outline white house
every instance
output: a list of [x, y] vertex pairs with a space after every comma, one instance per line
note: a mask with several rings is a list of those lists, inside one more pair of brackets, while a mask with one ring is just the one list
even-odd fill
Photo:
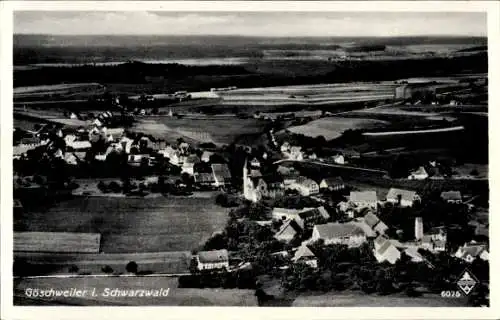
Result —
[[415, 171], [411, 172], [409, 176], [408, 177], [409, 180], [424, 180], [428, 178], [429, 176], [427, 172], [424, 167], [420, 167]]
[[329, 223], [325, 224], [317, 225], [314, 226], [310, 242], [316, 241], [323, 238], [325, 244], [344, 244], [350, 247], [357, 247], [366, 242], [367, 238], [365, 233], [362, 228], [352, 223]]
[[290, 159], [295, 160], [303, 160], [303, 156], [302, 147], [298, 146], [293, 146], [290, 148], [289, 157]]
[[343, 155], [339, 154], [340, 155], [335, 155], [333, 158], [334, 163], [339, 164], [343, 164], [341, 165], [345, 164], [345, 160]]
[[378, 201], [376, 193], [376, 191], [350, 191], [349, 201], [359, 208], [369, 208], [376, 209], [377, 207]]
[[286, 186], [287, 189], [297, 190], [300, 194], [304, 196], [308, 196], [319, 193], [319, 186], [314, 180], [304, 177], [300, 176], [293, 182], [287, 185]]
[[454, 256], [467, 262], [471, 263], [478, 258], [485, 261], [489, 261], [489, 253], [486, 244], [480, 244], [473, 242], [469, 242], [471, 243], [466, 243], [458, 249]]
[[379, 263], [385, 262], [386, 261], [392, 264], [395, 264], [397, 260], [401, 259], [401, 252], [394, 246], [390, 240], [384, 237], [380, 236], [374, 240], [374, 248], [373, 250], [374, 256]]
[[289, 142], [285, 142], [281, 145], [280, 149], [282, 153], [288, 152], [290, 151], [290, 147], [291, 147]]
[[320, 189], [327, 189], [333, 191], [337, 191], [342, 190], [346, 187], [341, 177], [330, 177], [322, 180], [319, 185]]
[[210, 161], [210, 157], [215, 153], [209, 151], [205, 151], [202, 153], [201, 160], [203, 162], [208, 162]]
[[225, 248], [221, 250], [205, 251], [200, 251], [196, 257], [198, 264], [197, 268], [200, 270], [206, 270], [229, 269], [229, 261], [228, 252]]
[[402, 207], [412, 207], [414, 203], [419, 201], [421, 200], [419, 195], [414, 191], [407, 190], [395, 188], [391, 188], [388, 193], [386, 197], [386, 201], [391, 203], [400, 205]]

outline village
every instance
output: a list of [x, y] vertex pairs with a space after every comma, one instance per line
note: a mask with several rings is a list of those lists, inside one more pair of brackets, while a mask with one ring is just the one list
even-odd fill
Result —
[[[306, 145], [294, 145], [287, 141], [277, 141], [271, 128], [269, 132], [270, 149], [245, 146], [220, 147], [209, 143], [193, 145], [180, 138], [169, 142], [136, 132], [129, 132], [118, 124], [121, 117], [105, 110], [93, 120], [90, 126], [73, 129], [50, 124], [40, 125], [38, 130], [17, 135], [14, 150], [15, 190], [19, 192], [47, 186], [47, 177], [40, 176], [39, 172], [57, 172], [58, 189], [66, 189], [75, 196], [132, 197], [153, 198], [168, 194], [183, 196], [217, 192], [217, 205], [231, 208], [226, 228], [217, 232], [200, 248], [193, 248], [192, 275], [179, 278], [179, 286], [202, 286], [199, 279], [250, 271], [249, 279], [268, 279], [247, 282], [243, 287], [256, 288], [261, 299], [277, 296], [276, 286], [264, 285], [280, 278], [280, 290], [315, 290], [319, 288], [348, 288], [358, 284], [367, 293], [378, 291], [388, 294], [404, 290], [409, 296], [432, 290], [443, 290], [456, 286], [453, 282], [459, 274], [443, 274], [443, 269], [469, 267], [482, 283], [488, 282], [487, 264], [489, 251], [487, 225], [471, 220], [476, 211], [473, 194], [462, 195], [459, 190], [445, 189], [420, 194], [414, 190], [392, 187], [383, 195], [375, 188], [360, 188], [344, 180], [341, 175], [330, 175], [326, 169], [319, 179], [301, 172], [299, 163], [370, 172], [369, 168], [357, 167], [351, 154], [339, 152], [328, 158], [319, 157]], [[385, 284], [394, 267], [403, 263], [412, 265], [426, 275], [435, 272], [445, 278], [438, 282], [444, 287], [429, 289], [430, 283], [408, 280], [403, 284]], [[368, 264], [374, 269], [389, 268], [377, 285], [367, 280], [340, 279], [336, 267], [348, 263], [357, 270]], [[422, 181], [432, 179], [425, 168], [439, 167], [431, 161], [409, 170], [401, 180]], [[23, 203], [15, 198], [15, 210], [22, 210]], [[223, 286], [212, 278], [210, 286]], [[356, 276], [341, 272], [347, 278]], [[325, 254], [333, 249], [336, 254]]]

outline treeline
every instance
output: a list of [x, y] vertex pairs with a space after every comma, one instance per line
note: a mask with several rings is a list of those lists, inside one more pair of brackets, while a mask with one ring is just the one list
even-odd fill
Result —
[[205, 90], [215, 87], [235, 86], [240, 87], [258, 87], [323, 83], [333, 83], [355, 81], [370, 81], [393, 80], [409, 77], [426, 76], [442, 76], [451, 75], [463, 72], [472, 73], [479, 73], [488, 72], [487, 53], [480, 53], [472, 56], [449, 58], [439, 58], [415, 60], [379, 61], [344, 61], [331, 63], [331, 71], [324, 74], [296, 75], [291, 69], [291, 75], [285, 75], [267, 70], [266, 74], [260, 73], [258, 67], [256, 73], [249, 72], [244, 65], [236, 66], [186, 66], [175, 64], [153, 64], [133, 63], [115, 66], [54, 67], [20, 71], [14, 72], [14, 86], [49, 84], [65, 82], [135, 83], [146, 83], [146, 77], [164, 76], [163, 81], [173, 88], [182, 88], [186, 90]]

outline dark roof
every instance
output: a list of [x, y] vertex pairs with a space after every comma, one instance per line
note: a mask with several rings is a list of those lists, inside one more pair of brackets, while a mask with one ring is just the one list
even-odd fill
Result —
[[227, 178], [227, 179], [231, 178], [231, 174], [229, 169], [227, 165], [225, 164], [213, 164], [211, 165], [214, 175], [219, 176], [223, 178]]
[[315, 208], [308, 210], [300, 212], [298, 215], [301, 219], [305, 219], [313, 217], [320, 217], [320, 216], [326, 219], [330, 219], [328, 218], [330, 217], [327, 211], [321, 206], [322, 207]]
[[228, 261], [228, 252], [225, 248], [221, 250], [205, 251], [200, 251], [198, 254], [198, 260], [203, 263], [211, 263], [224, 262]]
[[214, 178], [212, 174], [210, 173], [200, 172], [202, 173], [195, 173], [194, 178], [195, 182], [214, 182]]

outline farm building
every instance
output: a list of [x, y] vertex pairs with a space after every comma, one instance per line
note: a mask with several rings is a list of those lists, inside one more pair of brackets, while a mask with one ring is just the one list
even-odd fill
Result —
[[303, 228], [307, 228], [308, 229], [313, 228], [315, 224], [322, 222], [326, 222], [330, 217], [330, 216], [323, 206], [318, 207], [309, 209], [299, 212], [295, 219], [299, 225]]
[[384, 234], [388, 230], [388, 226], [382, 221], [378, 218], [378, 216], [373, 213], [369, 212], [363, 218], [365, 223], [373, 230], [378, 234], [380, 235]]
[[386, 197], [386, 201], [391, 203], [396, 204], [402, 207], [409, 207], [413, 206], [414, 203], [419, 201], [421, 200], [419, 195], [414, 191], [407, 190], [395, 188], [391, 188], [388, 193]]
[[344, 244], [350, 247], [357, 247], [366, 242], [367, 238], [365, 232], [358, 226], [352, 223], [328, 223], [314, 226], [312, 236], [310, 240], [312, 243], [320, 239], [324, 240], [325, 244]]
[[462, 203], [462, 196], [460, 192], [461, 191], [444, 191], [446, 192], [442, 192], [440, 196], [443, 200], [449, 203]]
[[377, 207], [378, 200], [377, 198], [376, 191], [351, 191], [350, 193], [349, 200], [350, 202], [359, 208], [369, 208], [376, 209]]
[[229, 269], [229, 261], [228, 252], [225, 248], [221, 250], [205, 251], [200, 251], [196, 257], [198, 264], [198, 270], [206, 270]]
[[219, 187], [222, 186], [227, 185], [231, 183], [231, 174], [229, 169], [227, 165], [225, 164], [212, 164], [211, 167], [215, 182], [215, 185]]
[[330, 177], [322, 180], [319, 185], [320, 189], [327, 189], [331, 191], [337, 191], [342, 190], [346, 187], [341, 177]]

